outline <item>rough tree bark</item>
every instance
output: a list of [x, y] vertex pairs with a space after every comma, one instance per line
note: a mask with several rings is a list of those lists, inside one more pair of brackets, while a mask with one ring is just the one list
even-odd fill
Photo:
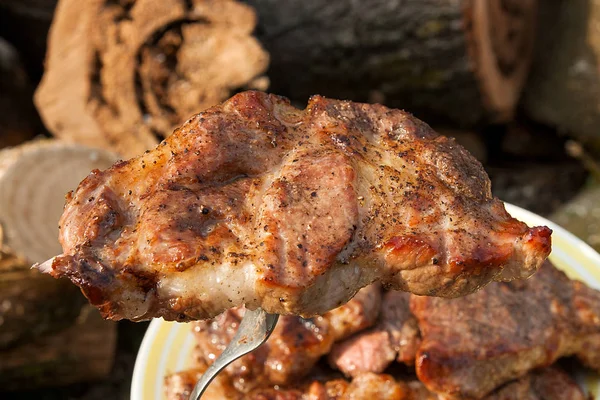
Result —
[[56, 385], [97, 378], [109, 372], [114, 355], [116, 324], [97, 320], [101, 317], [88, 311], [81, 315], [87, 303], [77, 288], [68, 282], [53, 279], [30, 269], [32, 262], [41, 262], [61, 252], [58, 236], [58, 221], [63, 209], [65, 193], [75, 187], [94, 168], [104, 169], [116, 161], [118, 156], [108, 152], [51, 140], [43, 140], [0, 151], [0, 385], [3, 389], [51, 384]]
[[33, 82], [39, 81], [43, 71], [43, 60], [46, 48], [46, 41], [47, 35], [52, 19], [57, 0], [0, 0], [0, 36], [12, 43], [17, 49], [21, 57], [29, 76]]
[[379, 0], [364, 2], [349, 0], [334, 1], [274, 0], [246, 0], [259, 14], [257, 37], [271, 54], [271, 65], [268, 73], [271, 81], [270, 90], [301, 101], [316, 93], [333, 97], [365, 101], [377, 101], [409, 110], [429, 121], [450, 121], [466, 126], [485, 121], [506, 121], [511, 117], [529, 67], [535, 29], [536, 0]]
[[111, 149], [127, 157], [136, 155], [151, 147], [192, 115], [223, 100], [242, 87], [265, 89], [268, 81], [262, 75], [268, 64], [268, 56], [251, 34], [255, 24], [255, 16], [250, 7], [230, 0], [90, 0], [61, 0], [57, 7], [49, 38], [46, 71], [35, 97], [36, 104], [48, 129], [57, 136], [84, 144]]
[[539, 41], [531, 74], [524, 93], [523, 105], [528, 114], [535, 120], [557, 127], [562, 131], [574, 135], [587, 144], [592, 145], [596, 153], [600, 153], [600, 0], [545, 0], [540, 7]]
[[41, 130], [41, 123], [32, 102], [33, 87], [20, 61], [19, 56], [14, 48], [0, 37], [0, 148], [17, 145], [32, 137]]
[[103, 320], [99, 314], [92, 306], [85, 305], [75, 323], [62, 331], [41, 336], [24, 344], [0, 352], [0, 386], [4, 390], [64, 385], [76, 382], [93, 380], [105, 377], [109, 372], [114, 360], [116, 340], [116, 325], [112, 322]]
[[22, 258], [10, 253], [0, 250], [0, 358], [3, 350], [17, 345], [63, 329], [73, 324], [80, 312], [85, 300], [77, 288], [67, 280], [55, 281], [51, 278], [31, 269], [31, 264]]

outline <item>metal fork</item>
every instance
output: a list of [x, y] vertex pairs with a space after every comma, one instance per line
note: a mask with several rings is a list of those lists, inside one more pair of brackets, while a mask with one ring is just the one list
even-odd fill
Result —
[[219, 372], [232, 362], [257, 348], [266, 341], [273, 331], [278, 320], [279, 315], [275, 314], [270, 314], [258, 307], [256, 310], [246, 310], [246, 311], [237, 331], [232, 340], [222, 353], [208, 369], [204, 373], [195, 386], [188, 400], [199, 400], [211, 382]]

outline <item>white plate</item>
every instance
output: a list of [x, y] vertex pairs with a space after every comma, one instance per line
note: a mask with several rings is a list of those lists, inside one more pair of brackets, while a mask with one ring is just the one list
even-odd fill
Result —
[[[167, 322], [161, 319], [156, 319], [151, 322], [141, 345], [136, 361], [132, 380], [131, 395], [132, 400], [165, 400], [163, 385], [165, 376], [171, 373], [183, 370], [191, 366], [190, 355], [194, 346], [194, 341], [189, 324], [172, 322]], [[580, 280], [586, 283], [591, 287], [600, 290], [600, 255], [582, 241], [567, 231], [548, 220], [530, 212], [506, 203], [506, 208], [512, 216], [532, 226], [546, 225], [553, 230], [552, 241], [553, 250], [550, 258], [557, 267], [566, 272], [570, 278]], [[597, 374], [578, 374], [577, 379], [589, 392], [594, 394], [594, 400], [600, 400], [600, 379]]]

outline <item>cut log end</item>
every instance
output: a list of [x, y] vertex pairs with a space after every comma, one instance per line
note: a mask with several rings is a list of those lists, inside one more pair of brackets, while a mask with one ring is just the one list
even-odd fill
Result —
[[259, 18], [257, 37], [270, 53], [269, 77], [272, 91], [301, 103], [314, 94], [357, 101], [374, 101], [409, 111], [431, 123], [468, 128], [490, 122], [500, 122], [509, 119], [515, 108], [530, 63], [537, 6], [537, 0], [383, 0], [371, 2], [357, 2], [350, 0], [308, 2], [300, 0], [292, 0], [276, 3], [272, 0], [247, 0], [257, 11]]
[[166, 0], [158, 2], [151, 0], [90, 1], [60, 0], [50, 32], [45, 75], [35, 95], [35, 102], [49, 130], [57, 136], [88, 145], [113, 150], [126, 157], [135, 156], [155, 145], [191, 116], [226, 99], [237, 90], [249, 88], [266, 89], [264, 76], [270, 58], [251, 34], [257, 19], [251, 8], [236, 1]]
[[64, 194], [76, 188], [80, 181], [93, 169], [105, 169], [118, 160], [116, 154], [101, 150], [91, 149], [83, 146], [50, 140], [39, 140], [20, 146], [0, 151], [0, 223], [2, 230], [0, 246], [5, 246], [31, 263], [44, 261], [62, 252], [58, 240], [58, 223], [64, 204]]
[[503, 122], [511, 119], [518, 101], [528, 73], [532, 58], [535, 33], [535, 26], [537, 11], [537, 0], [475, 0], [466, 6], [467, 35], [469, 44], [469, 53], [474, 65], [485, 107], [491, 115], [490, 120], [494, 122]]

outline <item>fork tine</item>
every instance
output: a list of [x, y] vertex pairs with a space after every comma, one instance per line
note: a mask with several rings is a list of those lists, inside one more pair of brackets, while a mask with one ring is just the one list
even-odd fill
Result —
[[30, 268], [34, 268], [39, 270], [40, 272], [45, 273], [50, 273], [52, 270], [52, 265], [54, 261], [55, 257], [53, 257], [41, 263], [36, 263]]

